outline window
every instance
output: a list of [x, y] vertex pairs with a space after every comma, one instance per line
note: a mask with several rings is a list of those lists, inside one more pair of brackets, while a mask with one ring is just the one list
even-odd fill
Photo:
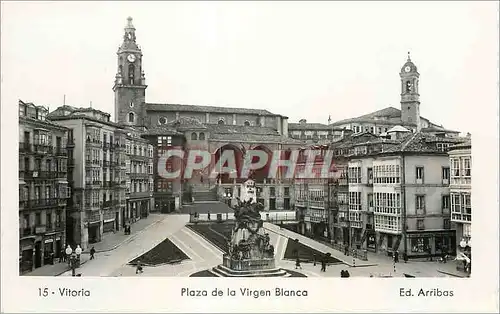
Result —
[[205, 135], [202, 131], [199, 135], [198, 139], [201, 140], [205, 140]]
[[191, 135], [191, 140], [198, 140], [198, 138], [197, 133], [193, 132]]
[[442, 179], [444, 184], [446, 179], [447, 182], [448, 181], [450, 177], [450, 168], [448, 167], [443, 167], [442, 170]]
[[35, 218], [35, 224], [36, 226], [40, 226], [42, 224], [41, 221], [41, 213], [36, 213]]
[[373, 180], [375, 184], [400, 184], [400, 165], [388, 165], [377, 165], [373, 167]]
[[275, 197], [276, 196], [275, 193], [275, 188], [274, 187], [270, 187], [270, 197]]
[[368, 209], [369, 211], [373, 211], [373, 193], [368, 193], [367, 195], [368, 205]]
[[416, 179], [418, 180], [422, 180], [423, 182], [424, 174], [424, 167], [416, 167]]
[[218, 120], [218, 124], [221, 125], [225, 124], [225, 122], [223, 118], [221, 118]]
[[349, 183], [354, 183], [352, 184], [361, 183], [361, 167], [349, 167], [348, 172], [348, 177]]
[[429, 245], [429, 238], [412, 238], [411, 241], [411, 252], [416, 253], [425, 253]]
[[417, 215], [424, 215], [425, 213], [425, 196], [423, 195], [417, 195], [415, 204], [416, 210]]
[[450, 229], [450, 219], [445, 219], [447, 218], [443, 219], [443, 228], [446, 229]]
[[443, 195], [442, 198], [442, 209], [450, 209], [450, 195]]
[[460, 175], [460, 163], [458, 158], [453, 158], [451, 161], [451, 172], [452, 176], [457, 177], [461, 176]]
[[370, 127], [370, 133], [374, 133], [374, 127]]
[[52, 224], [52, 214], [50, 213], [46, 213], [46, 224], [47, 228], [51, 228]]
[[246, 126], [250, 126], [251, 125], [249, 121], [245, 121], [244, 124]]
[[424, 230], [425, 228], [424, 224], [424, 220], [422, 219], [418, 219], [417, 222], [417, 230]]
[[349, 192], [349, 209], [352, 211], [357, 211], [361, 210], [361, 192]]
[[289, 187], [285, 187], [284, 190], [284, 195], [285, 197], [289, 197], [290, 195], [290, 189]]
[[471, 175], [471, 167], [470, 158], [463, 158], [462, 160], [463, 164], [462, 162], [463, 167], [462, 168], [462, 172], [463, 176], [468, 177], [472, 176]]
[[128, 122], [130, 123], [134, 123], [135, 121], [135, 116], [133, 112], [130, 112], [128, 115]]
[[367, 168], [368, 182], [368, 184], [372, 184], [373, 182], [373, 168]]

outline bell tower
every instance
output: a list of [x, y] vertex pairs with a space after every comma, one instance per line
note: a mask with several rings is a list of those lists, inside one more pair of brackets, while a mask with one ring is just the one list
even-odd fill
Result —
[[419, 74], [415, 65], [411, 60], [409, 51], [408, 53], [408, 57], [406, 62], [401, 69], [400, 73], [401, 83], [401, 118], [402, 122], [410, 123], [415, 125], [417, 132], [421, 130], [420, 116], [419, 83]]
[[142, 69], [142, 53], [140, 48], [136, 42], [135, 28], [132, 23], [132, 18], [129, 16], [124, 32], [123, 41], [117, 52], [118, 62], [118, 66], [113, 89], [115, 96], [115, 121], [123, 125], [140, 126], [145, 126], [146, 122], [145, 119], [146, 115], [145, 104], [145, 92], [147, 87], [144, 72]]

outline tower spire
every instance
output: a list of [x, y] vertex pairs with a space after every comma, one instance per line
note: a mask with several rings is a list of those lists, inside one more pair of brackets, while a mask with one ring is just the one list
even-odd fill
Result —
[[407, 60], [409, 62], [411, 62], [410, 53], [410, 51], [408, 51], [408, 55]]

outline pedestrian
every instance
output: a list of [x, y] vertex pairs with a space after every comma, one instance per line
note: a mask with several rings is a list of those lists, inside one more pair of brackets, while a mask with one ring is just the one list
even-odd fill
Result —
[[136, 274], [143, 273], [143, 269], [142, 265], [140, 261], [138, 261], [136, 267]]
[[313, 266], [316, 266], [316, 254], [313, 254]]
[[296, 262], [295, 269], [299, 269], [298, 268], [302, 269], [300, 261], [300, 259], [301, 258], [297, 257]]
[[404, 263], [407, 263], [408, 259], [407, 253], [405, 252], [403, 252], [403, 255]]
[[65, 261], [65, 250], [63, 249], [61, 249], [59, 255], [60, 253], [59, 257], [59, 261], [60, 263]]
[[94, 247], [92, 247], [90, 251], [90, 260], [94, 259], [94, 255], [96, 252]]
[[322, 272], [326, 272], [326, 258], [324, 258], [321, 262], [321, 270]]
[[427, 248], [427, 252], [429, 256], [427, 257], [429, 257], [429, 261], [433, 261], [432, 256], [432, 250], [430, 246]]
[[394, 262], [397, 263], [399, 262], [399, 253], [400, 252], [396, 251], [394, 253]]
[[341, 270], [340, 275], [341, 278], [345, 278], [346, 277], [345, 272], [345, 270]]
[[209, 210], [207, 213], [207, 218], [210, 222], [211, 218], [211, 215]]
[[345, 278], [349, 278], [350, 276], [350, 272], [349, 274], [348, 270], [345, 270]]
[[348, 247], [346, 244], [344, 247], [344, 254], [347, 256], [349, 252], [348, 251]]

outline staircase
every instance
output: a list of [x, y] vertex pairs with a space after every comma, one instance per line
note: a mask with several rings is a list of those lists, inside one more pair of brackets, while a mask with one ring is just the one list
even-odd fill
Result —
[[217, 189], [215, 185], [211, 187], [207, 184], [193, 184], [192, 187], [192, 194], [195, 203], [204, 202], [211, 202], [218, 201], [217, 194]]

